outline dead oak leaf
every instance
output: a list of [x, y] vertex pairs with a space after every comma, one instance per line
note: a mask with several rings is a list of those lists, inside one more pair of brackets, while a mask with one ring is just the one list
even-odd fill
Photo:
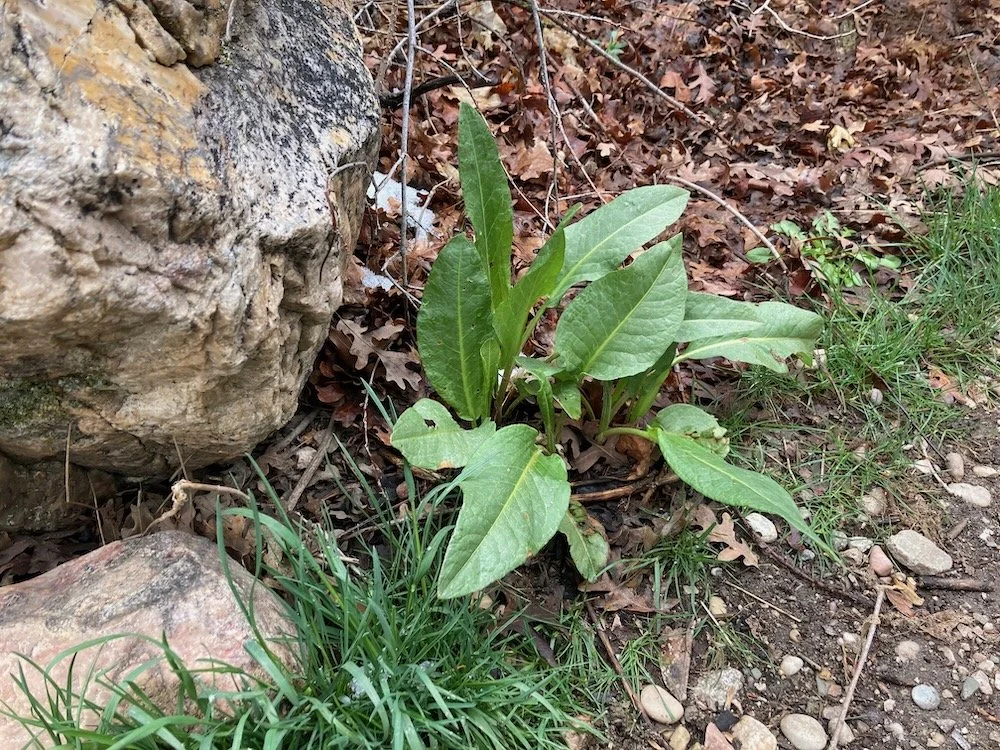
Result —
[[373, 354], [375, 355], [386, 371], [386, 379], [404, 389], [408, 386], [414, 390], [420, 389], [420, 374], [406, 365], [418, 363], [418, 358], [411, 352], [390, 351], [379, 345], [395, 338], [403, 329], [402, 325], [392, 323], [381, 326], [369, 332], [365, 331], [361, 325], [349, 320], [342, 320], [337, 323], [336, 329], [351, 339], [350, 353], [355, 357], [355, 369], [362, 370], [367, 368]]
[[514, 175], [524, 180], [531, 180], [552, 173], [554, 164], [552, 155], [546, 142], [541, 139], [535, 139], [529, 149], [522, 143], [510, 145], [504, 143], [500, 148], [501, 155], [510, 172]]
[[729, 513], [722, 513], [722, 521], [716, 521], [714, 514], [707, 505], [700, 505], [695, 511], [692, 518], [693, 524], [704, 530], [711, 528], [707, 541], [723, 544], [724, 548], [718, 555], [718, 559], [725, 562], [734, 561], [743, 556], [744, 566], [755, 567], [759, 564], [758, 556], [751, 550], [747, 544], [737, 538], [733, 518]]

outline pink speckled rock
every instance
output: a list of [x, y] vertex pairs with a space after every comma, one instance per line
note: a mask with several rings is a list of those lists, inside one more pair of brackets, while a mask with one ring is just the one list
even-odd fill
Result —
[[[263, 675], [244, 649], [244, 643], [255, 638], [225, 576], [215, 544], [183, 532], [171, 531], [115, 542], [31, 580], [0, 589], [0, 702], [24, 714], [28, 703], [12, 678], [22, 666], [35, 695], [45, 700], [41, 675], [17, 655], [23, 654], [42, 666], [50, 665], [61, 652], [88, 640], [124, 633], [133, 634], [78, 653], [72, 668], [75, 686], [81, 686], [88, 671], [106, 669], [111, 681], [124, 676], [141, 664], [163, 655], [154, 643], [165, 635], [171, 649], [191, 668], [200, 660], [216, 659], [246, 670], [250, 674]], [[295, 631], [279, 598], [235, 562], [229, 568], [241, 601], [249, 601], [252, 592], [256, 624], [275, 652], [286, 664], [294, 664], [297, 654], [288, 637]], [[159, 664], [141, 673], [137, 680], [165, 710], [176, 704], [176, 681], [168, 667]], [[17, 722], [0, 715], [0, 748], [22, 747], [30, 738]], [[64, 685], [71, 660], [64, 658], [49, 672], [56, 681]], [[88, 698], [101, 701], [101, 691], [88, 687]]]

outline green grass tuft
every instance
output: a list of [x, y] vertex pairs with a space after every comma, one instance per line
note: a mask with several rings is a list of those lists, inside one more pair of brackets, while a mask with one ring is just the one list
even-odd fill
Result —
[[[343, 558], [328, 527], [308, 532], [247, 508], [227, 511], [257, 520], [259, 550], [266, 542], [280, 547], [285, 562], [278, 568], [264, 565], [262, 571], [284, 589], [305, 657], [300, 671], [289, 675], [258, 641], [246, 647], [270, 678], [261, 682], [233, 673], [230, 692], [202, 688], [197, 670], [181, 664], [164, 643], [163, 655], [185, 689], [177, 712], [163, 712], [134, 684], [112, 684], [97, 673], [88, 677], [111, 691], [112, 699], [100, 706], [49, 679], [45, 696], [32, 696], [32, 714], [20, 721], [62, 747], [92, 750], [117, 748], [232, 749], [439, 748], [564, 748], [563, 733], [579, 724], [571, 717], [583, 713], [565, 669], [546, 666], [522, 638], [499, 626], [494, 616], [469, 599], [440, 601], [434, 592], [445, 532], [429, 510], [444, 497], [437, 491], [400, 524], [384, 517], [383, 544], [356, 562]], [[98, 717], [93, 729], [81, 729], [81, 716]], [[212, 671], [233, 671], [222, 665], [213, 665]], [[45, 665], [31, 665], [44, 673]]]

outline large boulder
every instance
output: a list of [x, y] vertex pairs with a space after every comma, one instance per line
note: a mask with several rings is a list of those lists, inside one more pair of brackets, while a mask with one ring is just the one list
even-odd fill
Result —
[[[176, 530], [115, 542], [31, 580], [0, 589], [0, 705], [23, 717], [30, 717], [30, 701], [14, 680], [22, 673], [33, 697], [46, 704], [47, 682], [42, 670], [61, 688], [72, 682], [73, 692], [99, 704], [110, 695], [100, 683], [120, 684], [126, 678], [134, 680], [163, 711], [176, 712], [179, 680], [166, 662], [161, 644], [165, 637], [169, 648], [191, 670], [205, 669], [212, 660], [223, 662], [269, 683], [266, 671], [253, 659], [244, 645], [262, 636], [275, 656], [291, 671], [299, 669], [298, 635], [283, 603], [235, 561], [224, 570], [217, 547], [204, 539]], [[19, 723], [0, 711], [0, 748], [21, 748], [30, 740]], [[232, 690], [234, 676], [207, 671], [199, 673], [203, 686]], [[246, 618], [243, 607], [252, 607], [254, 626]], [[86, 648], [81, 645], [95, 640], [100, 642]]]
[[189, 469], [241, 454], [289, 419], [342, 292], [341, 267], [355, 245], [370, 166], [378, 150], [379, 110], [347, 0], [17, 0], [0, 5], [0, 453], [23, 464], [68, 456], [74, 465], [140, 476], [165, 475], [183, 463]]

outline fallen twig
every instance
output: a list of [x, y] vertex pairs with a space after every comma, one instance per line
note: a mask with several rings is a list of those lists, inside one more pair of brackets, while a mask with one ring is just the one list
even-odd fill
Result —
[[407, 170], [408, 136], [414, 65], [416, 50], [416, 26], [414, 0], [407, 0], [407, 52], [403, 91], [400, 151], [400, 236], [401, 280], [404, 287], [408, 285], [407, 251]]
[[799, 625], [802, 621], [800, 618], [766, 600], [731, 581], [725, 581], [726, 585], [731, 587], [756, 600], [762, 604], [787, 617]]
[[317, 441], [316, 452], [295, 486], [281, 502], [287, 513], [291, 513], [297, 505], [302, 495], [308, 487], [322, 462], [326, 459], [328, 450], [333, 437], [334, 420], [332, 413], [328, 424]]
[[785, 559], [767, 544], [763, 543], [756, 534], [752, 533], [751, 535], [761, 553], [771, 561], [786, 569], [794, 575], [806, 581], [815, 587], [834, 596], [847, 600], [853, 603], [866, 608], [870, 606], [870, 600], [860, 594], [833, 586], [811, 575]]
[[880, 611], [885, 597], [885, 589], [880, 585], [872, 614], [868, 621], [868, 633], [863, 647], [858, 657], [852, 679], [845, 696], [840, 715], [833, 724], [831, 728], [831, 740], [828, 750], [836, 750], [839, 744], [841, 731], [847, 716], [862, 672], [872, 645], [879, 620]]
[[[692, 119], [700, 122], [716, 132], [716, 123], [713, 118], [693, 111], [675, 97], [670, 95], [641, 72], [624, 63], [595, 43], [586, 35], [542, 8], [541, 13], [551, 22], [606, 59], [616, 67], [632, 76], [645, 85], [648, 89], [675, 109], [683, 113]], [[521, 4], [516, 0], [511, 0], [516, 4]]]
[[592, 622], [612, 667], [621, 680], [624, 689], [637, 711], [647, 723], [652, 724], [652, 720], [647, 714], [634, 690], [625, 677], [624, 672], [601, 622], [594, 610], [593, 605], [588, 601], [586, 605], [587, 612]]
[[920, 577], [919, 584], [921, 588], [937, 590], [963, 591], [974, 592], [991, 592], [995, 589], [993, 585], [984, 581], [970, 578], [961, 578], [951, 579], [938, 576], [929, 575]]
[[571, 494], [571, 498], [581, 503], [603, 502], [622, 498], [649, 487], [656, 487], [677, 481], [678, 477], [674, 474], [668, 472], [665, 476], [660, 474], [606, 490]]
[[717, 194], [710, 190], [678, 176], [674, 175], [667, 175], [667, 178], [705, 195], [713, 200], [730, 213], [756, 236], [769, 250], [784, 272], [788, 272], [787, 267], [774, 244], [750, 222], [747, 217]]

